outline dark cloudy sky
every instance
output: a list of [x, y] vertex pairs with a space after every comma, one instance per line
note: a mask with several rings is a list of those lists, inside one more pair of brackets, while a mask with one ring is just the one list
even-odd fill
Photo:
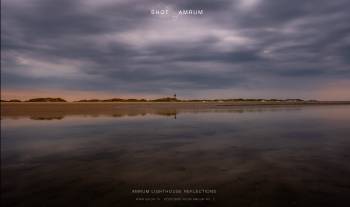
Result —
[[[180, 98], [236, 98], [240, 97], [273, 98], [297, 98], [333, 100], [350, 100], [350, 0], [178, 0], [137, 0], [1, 0], [1, 74], [2, 98], [26, 98], [36, 96], [59, 96], [70, 99], [88, 98], [133, 97], [158, 97], [177, 93]], [[149, 9], [166, 8], [173, 12], [182, 9], [204, 9], [204, 14], [200, 16], [180, 16], [176, 18], [152, 16]]]

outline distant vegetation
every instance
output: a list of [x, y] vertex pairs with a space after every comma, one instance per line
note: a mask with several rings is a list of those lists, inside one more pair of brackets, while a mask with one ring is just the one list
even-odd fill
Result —
[[21, 100], [16, 99], [6, 100], [2, 100], [1, 98], [1, 102], [21, 102]]
[[[317, 102], [317, 100], [313, 100], [291, 99], [245, 99], [241, 98], [235, 99], [195, 99], [185, 100], [177, 99], [175, 95], [174, 97], [167, 97], [156, 99], [129, 99], [116, 98], [108, 99], [86, 99], [75, 101], [76, 102]], [[34, 98], [24, 101], [25, 102], [67, 102], [67, 101], [61, 98]], [[23, 102], [20, 100], [16, 99], [12, 99], [7, 101], [5, 100], [1, 100], [1, 102]]]
[[77, 101], [75, 102], [147, 102], [147, 100], [145, 99], [125, 99], [117, 98], [114, 98], [110, 99], [105, 99], [101, 100], [97, 99], [85, 99]]
[[85, 99], [77, 101], [78, 102], [183, 102], [186, 100], [179, 100], [175, 98], [167, 97], [163, 98], [155, 99], [152, 100], [140, 99], [120, 99], [122, 98], [105, 99], [101, 100], [97, 99]]
[[178, 100], [177, 98], [165, 97], [166, 98], [155, 99], [150, 101], [157, 102], [179, 102], [183, 100]]
[[196, 102], [303, 102], [306, 100], [298, 99], [247, 99], [239, 98], [237, 99], [199, 99], [189, 100], [187, 101]]
[[35, 99], [30, 99], [25, 102], [67, 102], [67, 101], [61, 98], [33, 98]]
[[[241, 99], [243, 98], [235, 99], [196, 99], [184, 100], [178, 99], [174, 97], [164, 97], [164, 98], [145, 100], [147, 99], [123, 99], [119, 98], [107, 99], [99, 100], [101, 99], [85, 99], [77, 101], [75, 102], [305, 102], [305, 100], [299, 99]], [[317, 100], [308, 100], [308, 102], [314, 102]]]

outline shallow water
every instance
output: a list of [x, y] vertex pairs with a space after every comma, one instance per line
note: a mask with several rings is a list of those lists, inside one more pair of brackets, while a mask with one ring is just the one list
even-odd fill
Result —
[[[165, 112], [133, 111], [111, 114], [48, 116], [2, 116], [1, 139], [2, 204], [9, 206], [152, 206], [287, 206], [343, 206], [350, 202], [350, 106], [345, 106], [236, 107], [232, 109], [207, 109], [179, 111], [169, 109]], [[214, 189], [216, 194], [148, 194], [132, 193], [136, 189]], [[164, 201], [164, 198], [204, 198], [209, 201]], [[136, 201], [140, 199], [156, 199], [152, 201]]]

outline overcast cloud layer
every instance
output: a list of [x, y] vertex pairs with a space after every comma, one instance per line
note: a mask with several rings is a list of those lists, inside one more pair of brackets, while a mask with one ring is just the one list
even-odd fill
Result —
[[[104, 0], [1, 0], [1, 7], [1, 80], [2, 92], [10, 98], [22, 96], [35, 91], [60, 91], [62, 96], [74, 97], [74, 94], [97, 96], [101, 94], [112, 97], [156, 97], [177, 93], [180, 98], [231, 98], [246, 97], [331, 99], [342, 100], [350, 99], [350, 45], [350, 0], [216, 0], [170, 0], [166, 1]], [[151, 16], [150, 9], [165, 8], [175, 12], [179, 9], [203, 9], [205, 14], [198, 16], [178, 16], [178, 18]]]

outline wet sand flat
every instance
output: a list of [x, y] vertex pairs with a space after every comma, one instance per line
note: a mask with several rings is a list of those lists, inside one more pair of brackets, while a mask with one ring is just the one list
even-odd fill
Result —
[[[267, 206], [288, 206], [292, 207], [329, 206], [340, 207], [347, 203], [350, 192], [350, 166], [348, 161], [350, 154], [350, 131], [348, 125], [350, 121], [350, 105], [292, 105], [242, 105], [223, 103], [4, 103], [2, 107], [2, 151], [2, 205], [7, 206]], [[134, 194], [132, 189], [216, 189], [216, 194], [212, 195]], [[203, 196], [216, 199], [209, 202], [193, 201], [162, 201], [163, 198], [191, 197], [196, 198]], [[148, 198], [160, 197], [161, 201], [137, 201], [137, 197]]]
[[77, 115], [87, 114], [96, 115], [100, 114], [111, 115], [122, 115], [126, 113], [130, 115], [134, 114], [147, 113], [169, 114], [191, 110], [225, 110], [230, 109], [234, 110], [245, 109], [251, 109], [264, 107], [309, 106], [332, 105], [350, 105], [350, 102], [334, 102], [300, 102], [302, 103], [294, 102], [92, 102], [82, 103], [74, 102], [56, 103], [42, 102], [34, 103], [30, 102], [12, 103], [6, 102], [1, 104], [1, 116], [54, 116]]

